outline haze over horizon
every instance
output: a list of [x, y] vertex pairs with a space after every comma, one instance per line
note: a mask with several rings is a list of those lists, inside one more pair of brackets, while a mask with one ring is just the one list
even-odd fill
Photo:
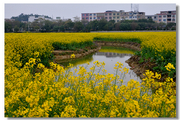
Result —
[[[81, 13], [91, 13], [104, 12], [107, 10], [117, 10], [115, 11], [123, 10], [126, 12], [131, 11], [131, 3], [125, 4], [83, 4], [59, 4], [61, 3], [55, 4], [11, 4], [7, 3], [9, 4], [5, 4], [5, 18], [9, 18], [19, 16], [21, 13], [26, 14], [32, 14], [45, 15], [50, 17], [54, 19], [57, 17], [61, 17], [61, 19], [72, 19], [73, 21], [73, 17], [77, 16], [81, 18]], [[152, 4], [138, 4], [139, 8], [139, 12], [145, 12], [145, 15], [153, 15], [157, 13], [160, 13], [160, 11], [167, 11], [176, 10], [176, 4], [156, 4], [158, 3]], [[132, 5], [137, 5], [137, 3], [136, 3]]]

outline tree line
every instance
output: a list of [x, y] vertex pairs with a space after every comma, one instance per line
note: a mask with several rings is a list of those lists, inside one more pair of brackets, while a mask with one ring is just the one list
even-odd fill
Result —
[[145, 30], [176, 30], [176, 23], [167, 23], [169, 24], [161, 23], [155, 23], [152, 19], [148, 19], [130, 20], [122, 20], [119, 22], [115, 23], [115, 21], [113, 20], [108, 21], [104, 19], [91, 21], [89, 22], [84, 20], [80, 21], [74, 21], [74, 22], [70, 19], [69, 19], [65, 21], [61, 20], [51, 21], [42, 19], [38, 19], [31, 23], [27, 22], [27, 24], [17, 20], [11, 21], [5, 21], [5, 32], [24, 32], [28, 31], [33, 32], [81, 32], [100, 31], [126, 31]]

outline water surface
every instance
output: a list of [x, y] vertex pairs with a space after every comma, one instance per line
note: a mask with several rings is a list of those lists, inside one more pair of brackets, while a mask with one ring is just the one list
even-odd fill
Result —
[[[119, 71], [120, 78], [123, 79], [124, 82], [122, 83], [125, 85], [127, 85], [127, 82], [131, 79], [133, 79], [139, 81], [141, 83], [142, 80], [141, 80], [139, 76], [137, 76], [131, 69], [130, 71], [130, 67], [125, 61], [129, 59], [133, 55], [135, 51], [126, 48], [116, 47], [102, 47], [98, 52], [91, 54], [82, 58], [73, 60], [68, 62], [63, 62], [59, 64], [66, 66], [70, 63], [73, 64], [74, 67], [70, 70], [74, 71], [74, 69], [78, 69], [80, 65], [86, 67], [87, 72], [91, 70], [88, 69], [90, 68], [94, 65], [93, 62], [97, 61], [102, 62], [104, 61], [106, 63], [105, 68], [107, 71], [107, 73], [114, 74], [116, 74], [116, 70], [114, 68], [116, 63], [119, 62], [123, 63], [123, 67], [129, 68], [129, 72], [124, 76], [124, 72], [123, 74]], [[99, 68], [97, 66], [97, 70], [96, 68], [95, 73], [97, 73], [99, 72]], [[89, 65], [87, 65], [87, 62], [89, 62]]]

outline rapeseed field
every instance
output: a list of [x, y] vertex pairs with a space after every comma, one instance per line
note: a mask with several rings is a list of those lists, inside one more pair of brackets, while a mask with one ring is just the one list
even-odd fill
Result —
[[[5, 110], [4, 108], [5, 117], [133, 117], [137, 118], [142, 117], [176, 117], [176, 84], [173, 79], [174, 72], [176, 72], [176, 62], [173, 57], [176, 57], [176, 32], [130, 32], [128, 33], [21, 33], [5, 33], [5, 81], [4, 79], [5, 87]], [[128, 82], [127, 86], [122, 85], [123, 81], [119, 75], [121, 73], [127, 74], [129, 70], [127, 68], [123, 68], [123, 63], [118, 62], [113, 66], [116, 71], [116, 74], [110, 74], [105, 72], [104, 65], [109, 63], [95, 61], [89, 72], [84, 67], [80, 67], [75, 71], [71, 71], [67, 68], [64, 68], [50, 61], [53, 59], [52, 51], [54, 50], [53, 43], [60, 43], [61, 49], [73, 48], [91, 45], [95, 39], [95, 38], [99, 40], [121, 41], [126, 40], [133, 42], [134, 41], [140, 43], [142, 50], [138, 54], [145, 58], [153, 58], [157, 63], [161, 63], [162, 71], [169, 73], [168, 76], [164, 82], [156, 82], [163, 76], [158, 72], [154, 73], [148, 70], [145, 73], [146, 78], [140, 83], [132, 79]], [[97, 69], [104, 74], [93, 73]], [[69, 68], [73, 67], [73, 64], [69, 64]], [[71, 54], [72, 59], [74, 59], [75, 55]], [[38, 72], [34, 70], [38, 68]]]

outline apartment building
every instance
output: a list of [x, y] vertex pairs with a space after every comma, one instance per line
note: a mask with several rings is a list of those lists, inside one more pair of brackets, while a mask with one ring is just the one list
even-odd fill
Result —
[[176, 11], [160, 11], [160, 13], [158, 14], [156, 14], [157, 19], [157, 23], [164, 22], [162, 23], [166, 23], [166, 24], [171, 22], [176, 23]]
[[50, 20], [51, 21], [53, 19], [49, 18], [46, 18], [46, 17], [42, 15], [43, 16], [29, 16], [28, 21], [29, 22], [34, 22], [34, 21], [39, 19]]
[[107, 21], [114, 20], [116, 21], [114, 22], [118, 22], [122, 20], [132, 20], [145, 19], [145, 12], [137, 12], [129, 11], [131, 12], [126, 12], [123, 10], [117, 11], [113, 10], [110, 10], [106, 11], [102, 13], [81, 13], [81, 20], [87, 20], [89, 22], [93, 20], [97, 20], [106, 19]]
[[151, 19], [156, 22], [157, 22], [157, 15], [145, 15], [145, 19]]

